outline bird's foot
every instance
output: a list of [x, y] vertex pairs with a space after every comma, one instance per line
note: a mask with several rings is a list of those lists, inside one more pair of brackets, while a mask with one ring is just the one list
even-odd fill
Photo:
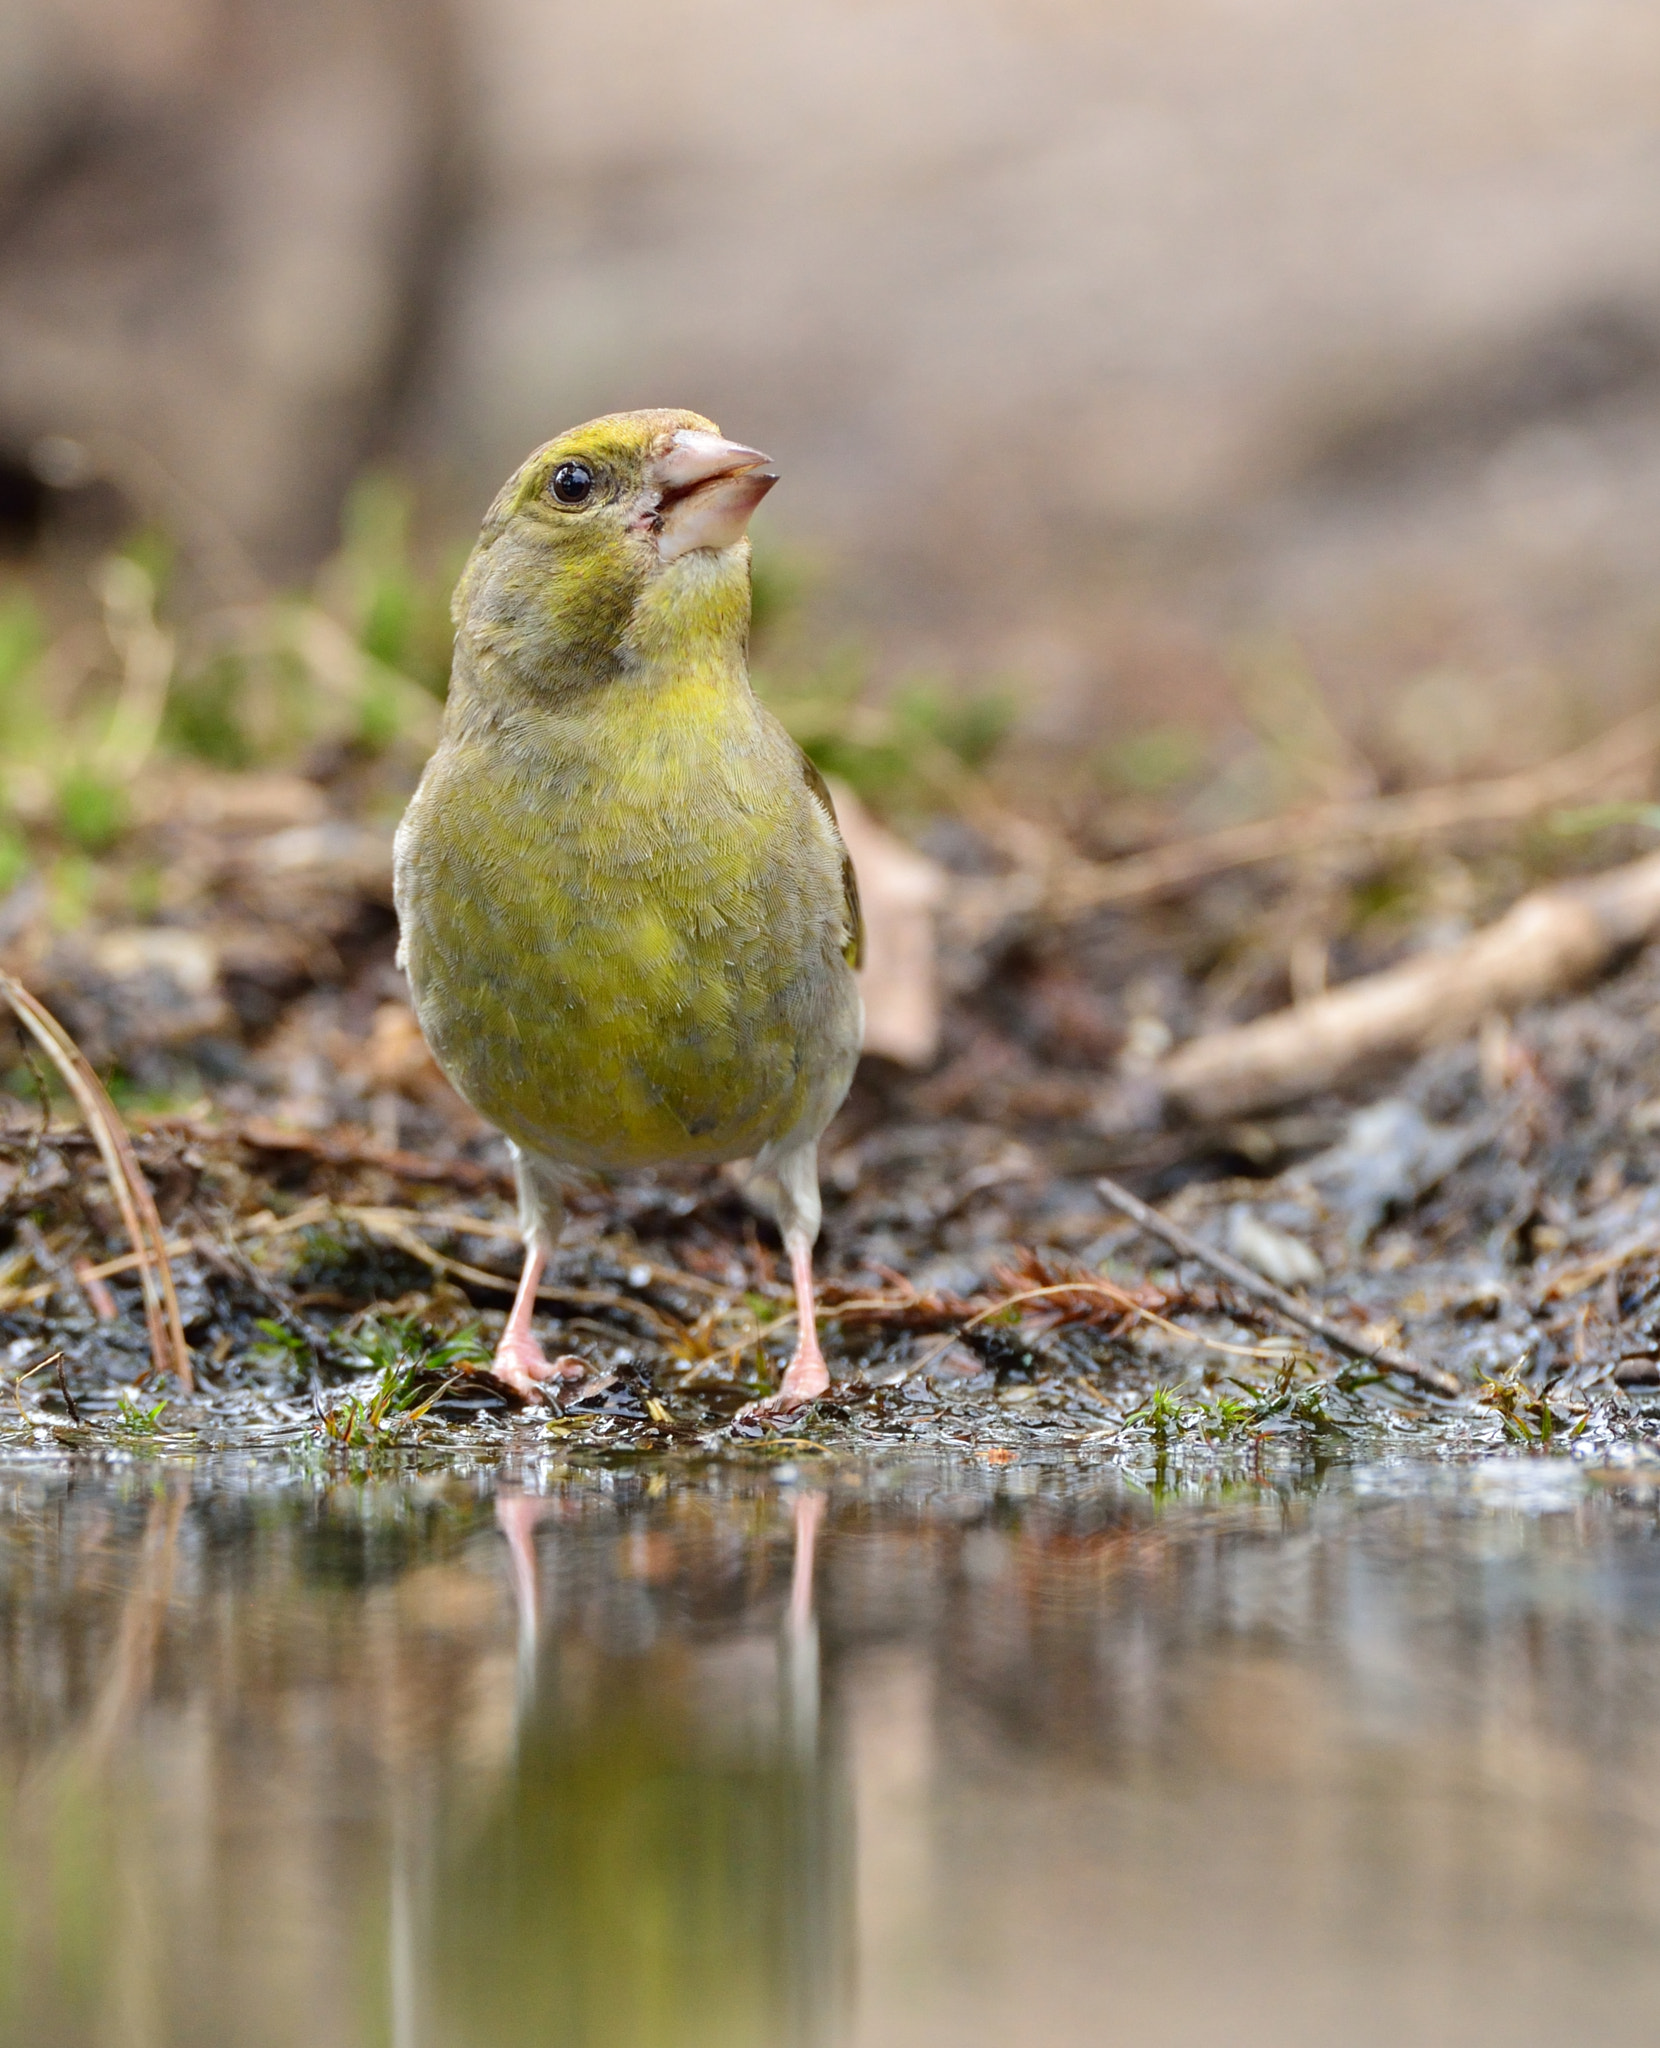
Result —
[[804, 1345], [797, 1350], [776, 1393], [745, 1405], [733, 1420], [745, 1421], [793, 1414], [813, 1404], [829, 1390], [830, 1378], [823, 1358], [816, 1345], [810, 1349]]
[[509, 1330], [503, 1337], [491, 1362], [490, 1370], [493, 1376], [517, 1392], [528, 1405], [546, 1399], [545, 1384], [550, 1381], [582, 1380], [588, 1377], [589, 1368], [586, 1362], [572, 1355], [564, 1355], [549, 1361], [534, 1338], [527, 1333]]

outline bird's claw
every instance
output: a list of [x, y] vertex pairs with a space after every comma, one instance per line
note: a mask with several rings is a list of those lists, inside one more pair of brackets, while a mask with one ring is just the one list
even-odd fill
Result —
[[830, 1389], [830, 1377], [822, 1357], [798, 1354], [791, 1362], [777, 1391], [771, 1395], [746, 1404], [733, 1419], [736, 1423], [795, 1414], [813, 1405]]
[[491, 1375], [516, 1392], [529, 1406], [546, 1400], [545, 1382], [585, 1379], [590, 1371], [587, 1363], [571, 1354], [549, 1361], [533, 1338], [512, 1334], [503, 1338], [491, 1363]]

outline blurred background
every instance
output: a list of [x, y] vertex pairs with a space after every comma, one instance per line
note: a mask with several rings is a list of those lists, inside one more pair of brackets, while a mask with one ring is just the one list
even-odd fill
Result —
[[277, 588], [302, 583], [338, 545], [347, 492], [366, 472], [401, 480], [435, 578], [505, 472], [550, 432], [603, 409], [690, 404], [776, 455], [786, 480], [766, 509], [763, 545], [790, 568], [816, 630], [855, 644], [877, 687], [914, 673], [1012, 695], [1034, 739], [1153, 737], [1117, 769], [1154, 777], [1237, 716], [1242, 683], [1292, 645], [1339, 721], [1388, 775], [1471, 769], [1572, 738], [1648, 691], [1660, 607], [1660, 16], [1648, 0], [813, 0], [656, 0], [627, 9], [509, 0], [0, 0], [0, 511], [12, 578], [127, 519], [166, 529], [215, 597], [239, 561]]
[[[1660, 623], [1660, 12], [1643, 0], [895, 0], [654, 0], [627, 9], [503, 0], [0, 0], [0, 956], [56, 1006], [96, 1059], [167, 1101], [237, 1077], [258, 1045], [291, 1121], [346, 1114], [328, 1090], [383, 1013], [374, 1099], [449, 1102], [405, 1020], [393, 1045], [388, 836], [433, 738], [449, 662], [448, 592], [494, 488], [539, 441], [606, 409], [686, 404], [774, 455], [785, 479], [757, 520], [757, 679], [818, 763], [961, 882], [1113, 855], [1266, 816], [1545, 761], [1651, 704]], [[1535, 830], [1478, 871], [1446, 852], [1305, 861], [1291, 892], [1219, 895], [1195, 961], [1132, 971], [1119, 925], [1101, 924], [1099, 974], [1078, 993], [1074, 938], [960, 916], [953, 987], [1027, 975], [1068, 993], [1055, 1058], [1090, 1074], [1207, 1019], [1238, 1019], [1488, 915], [1536, 874], [1647, 842], [1657, 811], [1613, 841], [1607, 810], [1567, 843]], [[969, 1045], [949, 1020], [869, 1042], [913, 1066]], [[319, 1013], [278, 1043], [295, 1001], [325, 984], [353, 991], [321, 1051]], [[1660, 737], [1644, 727], [1622, 794], [1646, 794]], [[858, 842], [874, 929], [885, 928], [877, 846]], [[1037, 1015], [1023, 997], [981, 1037]], [[1208, 975], [1202, 1015], [1173, 990]]]

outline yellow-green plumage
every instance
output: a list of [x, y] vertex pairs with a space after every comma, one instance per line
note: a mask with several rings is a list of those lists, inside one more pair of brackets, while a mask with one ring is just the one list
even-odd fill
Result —
[[732, 671], [617, 684], [599, 703], [566, 713], [526, 714], [511, 746], [498, 733], [457, 731], [432, 763], [413, 813], [406, 957], [424, 1028], [439, 1060], [474, 1106], [524, 1146], [576, 1164], [609, 1167], [748, 1156], [801, 1120], [814, 1087], [813, 1032], [832, 1021], [847, 929], [841, 914], [841, 856], [789, 740]]
[[[653, 466], [674, 434], [696, 442], [716, 431], [696, 414], [627, 414], [592, 423], [538, 451], [499, 496], [456, 594], [456, 662], [443, 736], [399, 832], [397, 879], [404, 957], [418, 1015], [435, 1055], [461, 1093], [535, 1161], [610, 1169], [810, 1151], [850, 1082], [861, 1023], [852, 973], [859, 923], [850, 869], [822, 783], [747, 680], [748, 545], [742, 540], [661, 559], [663, 522], [680, 516], [666, 493], [651, 516]], [[551, 499], [549, 478], [573, 461], [606, 478], [609, 501], [572, 513]]]

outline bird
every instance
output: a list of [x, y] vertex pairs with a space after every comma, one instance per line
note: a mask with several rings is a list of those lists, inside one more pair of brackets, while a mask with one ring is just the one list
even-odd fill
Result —
[[396, 834], [393, 872], [401, 964], [425, 1041], [458, 1093], [508, 1138], [514, 1162], [525, 1257], [491, 1371], [530, 1403], [581, 1362], [546, 1358], [532, 1328], [538, 1284], [561, 1230], [564, 1190], [574, 1173], [749, 1161], [749, 1188], [777, 1221], [793, 1277], [798, 1342], [774, 1395], [750, 1405], [760, 1415], [797, 1411], [830, 1387], [815, 1314], [813, 1251], [821, 1223], [818, 1141], [851, 1087], [864, 1025], [856, 974], [864, 942], [856, 876], [823, 777], [753, 690], [749, 675], [750, 515], [778, 479], [770, 459], [689, 410], [651, 409], [597, 417], [536, 448], [497, 494], [455, 590], [453, 668], [440, 735]]

